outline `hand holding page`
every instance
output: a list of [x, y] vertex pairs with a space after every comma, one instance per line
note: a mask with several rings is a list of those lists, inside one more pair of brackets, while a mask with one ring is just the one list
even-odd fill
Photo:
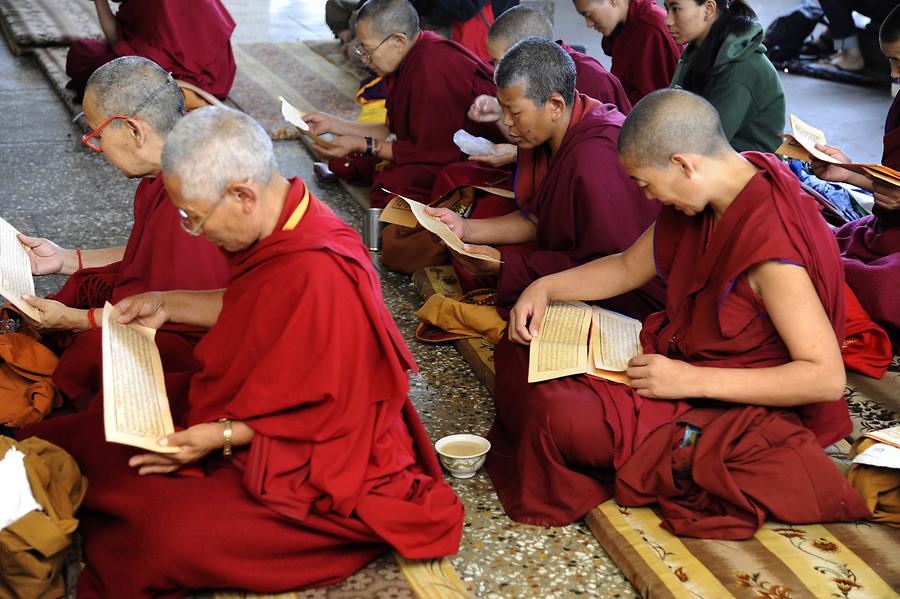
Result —
[[400, 198], [408, 204], [417, 221], [422, 227], [438, 236], [449, 248], [458, 253], [473, 258], [493, 262], [501, 262], [500, 260], [481, 254], [473, 253], [463, 249], [463, 241], [454, 233], [441, 221], [425, 212], [426, 205], [390, 191], [383, 188], [381, 189], [386, 192]]
[[42, 319], [42, 313], [20, 298], [24, 295], [35, 295], [35, 290], [28, 251], [19, 240], [17, 236], [19, 232], [5, 220], [0, 217], [0, 293], [25, 315], [39, 323]]
[[158, 439], [175, 432], [165, 387], [160, 355], [154, 339], [156, 330], [134, 324], [120, 324], [117, 320], [121, 312], [107, 302], [104, 307], [102, 322], [103, 399], [105, 433], [107, 441], [129, 445], [160, 453], [177, 453], [179, 448], [158, 445]]
[[326, 148], [330, 148], [333, 144], [324, 140], [310, 130], [309, 126], [303, 118], [304, 114], [282, 97], [279, 96], [283, 118], [300, 129], [302, 135], [306, 136], [317, 144]]

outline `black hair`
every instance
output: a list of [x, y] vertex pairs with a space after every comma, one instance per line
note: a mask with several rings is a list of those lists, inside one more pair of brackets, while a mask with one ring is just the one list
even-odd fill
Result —
[[[749, 5], [743, 0], [716, 0], [716, 11], [717, 17], [704, 41], [695, 48], [693, 56], [686, 70], [682, 85], [684, 89], [704, 96], [708, 90], [715, 61], [723, 43], [728, 35], [736, 32], [741, 33], [747, 31], [757, 20], [757, 15]], [[706, 0], [694, 0], [698, 6], [703, 5]]]
[[891, 44], [900, 41], [900, 4], [889, 13], [882, 23], [879, 29], [879, 38], [882, 43]]

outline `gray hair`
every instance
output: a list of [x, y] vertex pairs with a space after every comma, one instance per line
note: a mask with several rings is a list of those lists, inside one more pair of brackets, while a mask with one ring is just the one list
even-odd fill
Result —
[[267, 185], [278, 172], [271, 139], [258, 123], [244, 113], [225, 107], [205, 107], [191, 112], [178, 123], [168, 136], [162, 154], [162, 168], [164, 175], [179, 177], [183, 194], [188, 200], [215, 202], [224, 192], [227, 185], [234, 181], [250, 180]]
[[514, 6], [501, 14], [492, 24], [488, 33], [489, 39], [498, 41], [502, 40], [511, 45], [528, 37], [534, 37], [552, 39], [553, 35], [553, 27], [550, 21], [544, 14], [525, 6]]
[[645, 166], [660, 168], [666, 166], [672, 156], [679, 153], [715, 157], [726, 155], [731, 149], [723, 130], [718, 112], [705, 98], [687, 91], [674, 89], [661, 89], [648, 94], [635, 105], [623, 124], [618, 137], [618, 153], [621, 158]]
[[409, 40], [415, 41], [420, 31], [418, 14], [416, 10], [408, 0], [368, 0], [359, 10], [357, 14], [357, 28], [361, 22], [369, 22], [374, 31], [382, 36], [388, 36], [394, 33], [404, 33]]
[[533, 101], [537, 107], [544, 106], [553, 93], [559, 93], [563, 98], [567, 106], [572, 105], [575, 99], [576, 71], [574, 61], [559, 45], [547, 38], [529, 37], [518, 42], [509, 49], [497, 65], [494, 76], [495, 83], [498, 88], [506, 88], [521, 83], [525, 96]]
[[153, 61], [139, 56], [125, 56], [113, 60], [98, 68], [88, 80], [85, 94], [92, 94], [96, 102], [96, 109], [105, 117], [116, 115], [137, 116], [146, 122], [158, 133], [163, 136], [173, 129], [176, 124], [185, 113], [183, 94], [170, 74]]

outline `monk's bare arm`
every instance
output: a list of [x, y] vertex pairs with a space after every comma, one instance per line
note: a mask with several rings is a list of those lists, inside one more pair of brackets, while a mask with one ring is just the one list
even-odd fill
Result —
[[[125, 252], [125, 246], [118, 246], [116, 247], [88, 250], [80, 250], [81, 258], [81, 266], [84, 268], [94, 268], [108, 265], [122, 260]], [[60, 271], [61, 274], [71, 274], [79, 268], [78, 258], [75, 250], [69, 250], [64, 257], [63, 262], [63, 267]]]
[[210, 328], [215, 324], [221, 310], [224, 289], [216, 290], [151, 292], [128, 297], [120, 301], [116, 306], [122, 313], [119, 322], [123, 323], [134, 322], [157, 329], [167, 322]]
[[117, 20], [109, 4], [109, 0], [95, 0], [95, 3], [101, 28], [108, 43], [112, 45], [116, 44], [119, 40], [119, 32]]
[[512, 341], [528, 344], [537, 332], [548, 304], [553, 300], [574, 300], [593, 301], [617, 296], [642, 286], [651, 280], [657, 273], [653, 252], [654, 224], [640, 236], [635, 243], [623, 253], [603, 257], [579, 266], [538, 279], [523, 292], [510, 313], [508, 332]]
[[25, 248], [30, 260], [33, 275], [61, 274], [71, 275], [80, 268], [101, 267], [122, 260], [125, 250], [125, 246], [91, 250], [64, 249], [47, 239], [18, 234], [18, 238]]
[[475, 244], [504, 245], [525, 243], [536, 239], [536, 225], [532, 220], [526, 217], [520, 211], [516, 211], [503, 216], [483, 219], [464, 219], [464, 234], [461, 238], [467, 243]]
[[[780, 366], [765, 368], [701, 368], [660, 356], [643, 356], [642, 361], [650, 360], [657, 363], [639, 368], [656, 368], [657, 372], [646, 378], [653, 384], [646, 393], [636, 386], [642, 395], [665, 398], [701, 397], [736, 403], [784, 407], [835, 400], [841, 398], [846, 380], [839, 346], [830, 322], [805, 268], [794, 265], [769, 261], [755, 266], [749, 272], [751, 285], [759, 294], [776, 329], [789, 350], [791, 361]], [[630, 368], [629, 375], [642, 374]]]

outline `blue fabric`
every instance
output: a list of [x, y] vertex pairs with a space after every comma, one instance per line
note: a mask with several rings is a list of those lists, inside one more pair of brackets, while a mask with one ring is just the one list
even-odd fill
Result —
[[849, 191], [842, 186], [822, 180], [807, 170], [803, 161], [792, 159], [787, 162], [790, 168], [802, 183], [808, 186], [823, 196], [839, 211], [841, 215], [849, 221], [857, 220], [868, 214], [853, 200]]

